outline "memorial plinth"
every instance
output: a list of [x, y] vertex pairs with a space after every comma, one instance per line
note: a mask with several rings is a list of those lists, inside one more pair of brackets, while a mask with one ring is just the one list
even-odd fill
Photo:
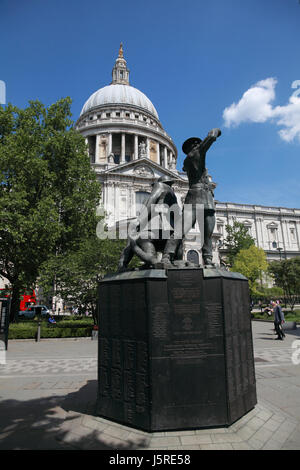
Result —
[[99, 310], [98, 415], [131, 426], [148, 431], [176, 430], [207, 427], [228, 426], [252, 409], [256, 403], [256, 393], [248, 282], [242, 275], [217, 269], [185, 268], [164, 270], [155, 269], [126, 272], [107, 277], [99, 283]]

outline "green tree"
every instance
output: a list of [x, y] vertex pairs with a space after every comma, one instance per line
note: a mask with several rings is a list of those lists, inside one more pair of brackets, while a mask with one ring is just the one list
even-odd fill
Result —
[[292, 310], [293, 311], [296, 300], [296, 296], [300, 296], [300, 258], [292, 258], [284, 260], [280, 261], [272, 261], [269, 265], [269, 271], [273, 277], [276, 285], [277, 286], [282, 288], [285, 296]]
[[224, 246], [226, 250], [226, 256], [229, 266], [232, 267], [234, 263], [236, 257], [238, 253], [242, 250], [246, 249], [255, 244], [254, 238], [249, 235], [248, 230], [243, 223], [238, 222], [234, 221], [233, 225], [226, 225], [226, 229], [227, 235], [224, 241]]
[[97, 323], [96, 308], [98, 282], [102, 279], [105, 274], [116, 272], [121, 252], [125, 245], [125, 240], [98, 239], [95, 234], [83, 239], [76, 250], [71, 250], [66, 253], [53, 256], [44, 263], [39, 280], [39, 284], [43, 289], [44, 295], [52, 295], [53, 291], [53, 272], [55, 272], [55, 294], [75, 305], [82, 312], [88, 311], [92, 314], [95, 323]]
[[265, 252], [262, 248], [259, 248], [252, 244], [249, 248], [240, 250], [236, 256], [231, 271], [239, 272], [248, 278], [251, 295], [257, 295], [257, 287], [256, 283], [259, 279], [261, 280], [263, 272], [267, 271], [268, 265]]
[[26, 109], [20, 109], [10, 104], [4, 108], [0, 107], [0, 275], [8, 279], [12, 287], [12, 299], [11, 320], [17, 319], [20, 291], [35, 285], [41, 264], [52, 254], [62, 254], [77, 246], [84, 236], [95, 231], [97, 222], [96, 208], [102, 190], [91, 167], [83, 137], [73, 128], [70, 109], [71, 103], [70, 98], [60, 100], [47, 108], [38, 101], [31, 101]]

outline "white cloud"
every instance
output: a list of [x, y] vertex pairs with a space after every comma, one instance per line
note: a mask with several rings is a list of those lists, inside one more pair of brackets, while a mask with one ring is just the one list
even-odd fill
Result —
[[223, 111], [223, 116], [226, 127], [236, 126], [243, 122], [264, 122], [272, 117], [272, 107], [269, 103], [275, 99], [275, 88], [277, 81], [275, 78], [268, 78], [258, 82], [244, 93], [238, 104], [234, 103]]
[[300, 143], [300, 98], [292, 95], [289, 100], [289, 103], [285, 106], [277, 106], [273, 111], [273, 115], [277, 120], [277, 125], [283, 126], [285, 128], [278, 131], [279, 134], [282, 139], [288, 142], [298, 139]]
[[[277, 132], [283, 140], [290, 142], [297, 138], [300, 142], [300, 103], [299, 90], [296, 90], [289, 99], [288, 105], [273, 107], [272, 103], [275, 98], [275, 88], [277, 80], [271, 77], [264, 80], [259, 81], [245, 92], [239, 102], [232, 104], [224, 110], [223, 115], [224, 123], [226, 127], [235, 127], [244, 122], [252, 122], [261, 123], [272, 120], [279, 126], [284, 127]], [[292, 87], [295, 88], [295, 82], [293, 82]]]

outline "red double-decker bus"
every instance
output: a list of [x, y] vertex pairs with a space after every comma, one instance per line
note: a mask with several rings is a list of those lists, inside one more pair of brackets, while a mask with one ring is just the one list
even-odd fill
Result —
[[[19, 311], [25, 311], [30, 305], [35, 304], [36, 304], [36, 295], [34, 290], [27, 290], [20, 296], [20, 300]], [[9, 289], [0, 289], [0, 295], [7, 298], [11, 297], [10, 291], [12, 291]]]

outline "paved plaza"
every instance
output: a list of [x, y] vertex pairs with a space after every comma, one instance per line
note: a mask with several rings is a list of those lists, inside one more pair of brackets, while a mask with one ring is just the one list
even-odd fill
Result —
[[38, 342], [30, 340], [13, 340], [9, 342], [5, 363], [0, 364], [0, 449], [27, 449], [38, 450], [42, 449], [119, 450], [238, 450], [280, 450], [300, 450], [300, 355], [295, 347], [295, 340], [300, 340], [300, 326], [295, 330], [287, 330], [285, 341], [276, 341], [272, 323], [252, 321], [258, 403], [253, 410], [229, 427], [223, 428], [181, 431], [148, 433], [112, 422], [96, 416], [95, 409], [97, 390], [97, 342], [88, 338], [72, 339], [42, 340]]

